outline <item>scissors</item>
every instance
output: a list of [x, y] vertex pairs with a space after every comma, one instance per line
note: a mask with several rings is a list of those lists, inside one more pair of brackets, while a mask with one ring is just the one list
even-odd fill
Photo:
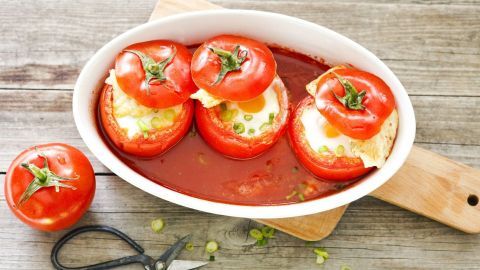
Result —
[[[158, 259], [156, 259], [144, 254], [144, 249], [137, 243], [125, 234], [117, 229], [107, 226], [95, 225], [93, 226], [86, 226], [75, 229], [71, 231], [61, 238], [55, 245], [52, 250], [51, 256], [51, 260], [54, 267], [59, 270], [98, 270], [109, 269], [120, 266], [135, 263], [139, 263], [143, 265], [145, 270], [186, 270], [197, 269], [209, 263], [201, 261], [175, 260], [175, 259], [179, 254], [191, 237], [191, 235], [187, 235], [168, 248]], [[58, 259], [58, 254], [63, 245], [75, 236], [87, 232], [105, 232], [110, 233], [118, 237], [127, 243], [140, 254], [125, 257], [97, 264], [80, 267], [66, 267], [61, 264]]]

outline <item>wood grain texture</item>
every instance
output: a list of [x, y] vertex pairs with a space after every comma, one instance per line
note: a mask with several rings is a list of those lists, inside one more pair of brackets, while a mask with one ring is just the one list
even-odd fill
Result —
[[216, 9], [220, 9], [221, 7], [210, 2], [205, 0], [158, 0], [156, 5], [150, 16], [149, 21], [150, 21], [167, 16], [186, 12], [195, 11]]
[[[338, 227], [331, 236], [319, 242], [308, 243], [280, 232], [266, 247], [256, 247], [253, 240], [247, 237], [248, 229], [261, 226], [244, 219], [224, 217], [202, 213], [174, 205], [148, 195], [115, 176], [97, 176], [97, 193], [91, 208], [77, 226], [92, 224], [109, 224], [125, 232], [144, 247], [149, 255], [158, 255], [179, 237], [193, 232], [194, 252], [183, 251], [180, 258], [187, 259], [207, 259], [203, 246], [207, 239], [216, 239], [220, 244], [220, 249], [216, 256], [216, 261], [204, 269], [333, 269], [338, 270], [344, 263], [355, 269], [477, 269], [480, 262], [478, 251], [480, 244], [480, 235], [468, 235], [407, 211], [372, 198], [364, 198], [350, 205]], [[0, 269], [51, 269], [49, 258], [50, 251], [53, 245], [65, 232], [43, 233], [30, 229], [13, 217], [3, 200], [3, 189], [0, 189], [0, 263]], [[104, 234], [94, 234], [85, 238], [76, 240], [64, 250], [61, 260], [68, 265], [72, 265], [103, 260], [129, 254], [130, 249], [118, 241]], [[315, 256], [312, 251], [313, 246], [326, 247], [331, 257], [324, 267], [315, 266]], [[161, 216], [167, 224], [162, 234], [154, 234], [149, 227], [150, 221]], [[135, 265], [121, 269], [143, 269]]]
[[307, 241], [319, 241], [329, 236], [335, 229], [349, 205], [345, 205], [340, 207], [327, 211], [311, 215], [291, 218], [271, 219], [257, 219], [256, 221], [279, 230], [291, 235]]
[[480, 194], [480, 170], [456, 162], [419, 147], [414, 147], [402, 168], [385, 184], [371, 193], [374, 197], [428, 217], [468, 233], [480, 233], [480, 206], [478, 202]]
[[[116, 35], [147, 20], [156, 0], [118, 2], [85, 0], [72, 2], [42, 1], [1, 1], [0, 18], [0, 79], [0, 116], [0, 174], [4, 173], [11, 159], [25, 147], [39, 142], [62, 141], [77, 146], [89, 155], [97, 172], [97, 195], [91, 208], [80, 224], [111, 224], [128, 233], [145, 247], [148, 254], [157, 255], [178, 237], [189, 232], [194, 232], [196, 250], [192, 253], [183, 252], [182, 258], [200, 259], [206, 257], [201, 248], [207, 238], [220, 240], [222, 247], [215, 262], [206, 269], [318, 269], [311, 248], [302, 241], [281, 233], [266, 247], [258, 249], [246, 235], [249, 228], [260, 225], [247, 220], [210, 215], [179, 207], [148, 195], [109, 173], [86, 149], [74, 126], [70, 108], [71, 90], [79, 70], [93, 53]], [[370, 49], [389, 65], [400, 78], [411, 95], [417, 118], [417, 145], [480, 169], [480, 157], [478, 107], [480, 101], [477, 87], [480, 61], [479, 1], [417, 0], [400, 1], [370, 0], [360, 3], [350, 0], [334, 1], [266, 1], [251, 0], [247, 1], [211, 1], [227, 8], [253, 8], [284, 13], [319, 23], [345, 34]], [[465, 234], [417, 215], [372, 198], [364, 198], [351, 204], [332, 236], [313, 245], [326, 247], [332, 256], [323, 269], [338, 269], [345, 264], [360, 269], [478, 269], [480, 236]], [[0, 269], [50, 269], [49, 254], [52, 246], [62, 233], [40, 233], [27, 228], [14, 218], [7, 208], [0, 188]], [[70, 263], [124, 255], [127, 248], [101, 234], [85, 240], [78, 240], [67, 252], [81, 255], [64, 259]], [[168, 222], [164, 234], [158, 235], [149, 232], [149, 222], [156, 217], [162, 217]], [[345, 9], [356, 15], [345, 17]], [[142, 269], [138, 265], [124, 269]], [[60, 123], [61, 133], [55, 123]]]
[[[216, 4], [229, 8], [259, 9], [293, 15], [326, 26], [347, 36], [363, 45], [384, 60], [399, 77], [410, 94], [421, 95], [472, 95], [479, 96], [479, 91], [471, 91], [471, 85], [478, 85], [480, 81], [480, 48], [480, 22], [478, 22], [479, 6], [471, 4], [439, 4], [431, 5], [411, 3], [401, 4], [383, 2], [382, 4], [370, 3], [323, 1], [211, 1]], [[113, 37], [146, 21], [155, 4], [156, 0], [130, 1], [120, 4], [115, 0], [99, 1], [76, 1], [68, 4], [61, 4], [53, 0], [42, 0], [26, 5], [19, 1], [11, 1], [0, 10], [0, 23], [2, 31], [0, 46], [0, 88], [71, 89], [80, 69], [93, 53]], [[18, 10], [34, 16], [23, 16], [20, 24]], [[344, 16], [345, 10], [355, 16]]]

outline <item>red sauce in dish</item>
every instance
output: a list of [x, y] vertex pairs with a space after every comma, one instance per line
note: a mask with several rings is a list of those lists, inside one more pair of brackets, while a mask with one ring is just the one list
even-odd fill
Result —
[[[166, 153], [154, 158], [140, 158], [119, 151], [109, 140], [102, 128], [97, 113], [97, 124], [104, 139], [112, 150], [124, 163], [143, 176], [163, 186], [182, 193], [203, 199], [233, 204], [250, 205], [273, 205], [294, 203], [304, 200], [309, 200], [332, 194], [345, 186], [337, 183], [327, 182], [316, 178], [302, 167], [296, 159], [288, 144], [286, 135], [273, 147], [265, 153], [258, 157], [250, 160], [233, 160], [225, 157], [210, 148], [194, 130]], [[277, 72], [290, 92], [292, 105], [295, 106], [302, 98], [306, 96], [305, 85], [326, 71], [329, 67], [305, 55], [278, 48], [271, 48], [277, 63]]]

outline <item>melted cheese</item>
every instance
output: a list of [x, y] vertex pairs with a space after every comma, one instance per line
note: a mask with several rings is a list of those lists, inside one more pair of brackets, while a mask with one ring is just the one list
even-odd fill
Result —
[[389, 117], [386, 119], [382, 125], [380, 132], [373, 137], [367, 140], [360, 140], [352, 139], [350, 146], [351, 146], [351, 150], [354, 155], [359, 157], [363, 160], [365, 167], [382, 167], [390, 153], [395, 139], [398, 125], [398, 114], [396, 110], [393, 110]]
[[173, 125], [175, 116], [179, 114], [182, 109], [182, 104], [167, 108], [161, 109], [147, 107], [140, 104], [133, 98], [127, 95], [119, 86], [116, 80], [114, 69], [110, 70], [110, 75], [104, 82], [112, 86], [113, 92], [113, 115], [118, 124], [126, 133], [128, 138], [131, 139], [138, 135], [142, 135], [142, 131], [138, 123], [141, 120], [148, 130], [155, 129], [161, 129]]
[[218, 105], [224, 101], [224, 100], [218, 97], [211, 95], [210, 93], [203, 89], [199, 89], [198, 91], [190, 95], [190, 98], [199, 100], [205, 108], [211, 108]]

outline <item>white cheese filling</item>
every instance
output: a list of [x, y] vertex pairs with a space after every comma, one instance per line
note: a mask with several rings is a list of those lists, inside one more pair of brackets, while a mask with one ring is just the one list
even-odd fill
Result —
[[182, 110], [182, 104], [167, 108], [161, 109], [151, 108], [140, 104], [134, 99], [128, 96], [119, 86], [116, 80], [115, 71], [112, 69], [109, 76], [104, 82], [112, 86], [113, 90], [113, 115], [118, 124], [126, 133], [128, 138], [131, 139], [136, 136], [144, 134], [144, 130], [161, 129], [172, 125], [176, 117]]

